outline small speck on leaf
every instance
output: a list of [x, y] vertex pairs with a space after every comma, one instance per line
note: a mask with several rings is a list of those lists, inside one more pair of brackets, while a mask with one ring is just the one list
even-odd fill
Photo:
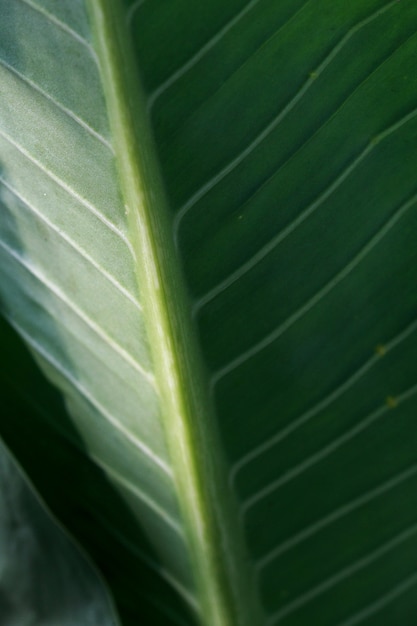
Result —
[[388, 396], [385, 401], [387, 406], [390, 408], [396, 408], [398, 405], [398, 401], [395, 397], [391, 396]]
[[387, 351], [385, 346], [381, 344], [378, 344], [375, 349], [376, 354], [381, 357], [385, 355]]

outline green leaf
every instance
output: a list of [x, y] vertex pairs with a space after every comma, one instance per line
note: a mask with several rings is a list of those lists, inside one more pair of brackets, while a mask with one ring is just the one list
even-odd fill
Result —
[[0, 607], [2, 622], [11, 626], [35, 625], [44, 626], [58, 624], [69, 626], [112, 626], [116, 624], [112, 608], [96, 573], [91, 566], [46, 511], [31, 489], [17, 465], [0, 441]]
[[[107, 574], [123, 621], [134, 624], [143, 609], [151, 623], [199, 622], [208, 626], [271, 626], [413, 624], [417, 612], [415, 586], [417, 456], [413, 439], [417, 389], [415, 370], [417, 341], [415, 232], [417, 217], [417, 86], [415, 75], [417, 8], [413, 0], [301, 0], [193, 3], [188, 0], [90, 1], [1, 0], [0, 50], [1, 296], [3, 313], [24, 338], [46, 374], [63, 391], [72, 421], [60, 416], [61, 431], [71, 438], [71, 454], [84, 459], [86, 480], [80, 491], [84, 509], [101, 522], [97, 535], [73, 521], [78, 491], [73, 483], [65, 520], [99, 561], [109, 559], [123, 546], [120, 566], [131, 580], [125, 590]], [[36, 442], [24, 455], [32, 473], [38, 464]], [[151, 579], [137, 598], [135, 584], [146, 571]], [[52, 434], [54, 420], [48, 419], [42, 429]], [[63, 439], [53, 434], [58, 458]]]
[[[30, 473], [34, 485], [43, 495], [57, 517], [69, 528], [80, 544], [84, 545], [100, 568], [119, 608], [123, 623], [133, 626], [139, 623], [162, 625], [167, 623], [188, 624], [180, 619], [184, 611], [167, 571], [163, 569], [155, 552], [132, 514], [95, 462], [91, 461], [81, 439], [68, 416], [59, 394], [43, 377], [15, 332], [0, 317], [0, 344], [7, 357], [7, 366], [0, 380], [0, 392], [5, 408], [1, 422], [3, 439], [20, 460], [25, 471]], [[21, 576], [25, 585], [30, 588], [30, 573], [25, 569]], [[80, 613], [77, 625], [84, 626]], [[38, 583], [35, 569], [33, 585]]]

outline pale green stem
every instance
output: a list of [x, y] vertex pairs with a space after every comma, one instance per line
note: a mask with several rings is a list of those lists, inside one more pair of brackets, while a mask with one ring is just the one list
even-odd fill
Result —
[[202, 609], [202, 620], [208, 626], [257, 626], [262, 622], [236, 511], [236, 505], [229, 489], [212, 407], [190, 313], [190, 308], [173, 242], [172, 230], [149, 125], [122, 8], [117, 0], [89, 0], [95, 42], [100, 62], [122, 192], [127, 209], [132, 241], [137, 255], [137, 271], [144, 302], [147, 325], [155, 366], [156, 376], [162, 399], [162, 411], [166, 436], [174, 470], [180, 504], [186, 526]]

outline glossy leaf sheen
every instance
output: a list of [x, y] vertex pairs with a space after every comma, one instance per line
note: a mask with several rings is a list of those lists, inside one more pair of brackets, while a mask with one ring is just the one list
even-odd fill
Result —
[[[193, 3], [188, 0], [139, 0], [123, 7], [118, 32], [131, 35], [158, 159], [158, 176], [143, 178], [151, 213], [159, 213], [169, 229], [150, 233], [164, 263], [163, 249], [176, 249], [172, 263], [182, 267], [189, 311], [173, 300], [163, 303], [174, 324], [187, 326], [192, 315], [197, 331], [204, 384], [216, 410], [193, 414], [192, 421], [208, 420], [221, 443], [205, 451], [198, 437], [189, 439], [201, 471], [201, 495], [213, 512], [218, 504], [213, 490], [204, 483], [206, 465], [226, 464], [236, 502], [225, 515], [244, 535], [248, 558], [236, 553], [236, 575], [252, 577], [266, 626], [333, 626], [413, 624], [417, 613], [415, 554], [417, 547], [417, 458], [413, 433], [417, 394], [415, 367], [417, 342], [415, 230], [417, 226], [417, 86], [415, 78], [417, 8], [413, 0], [301, 0]], [[104, 508], [98, 515], [139, 561], [174, 587], [197, 616], [204, 597], [204, 577], [197, 576], [198, 551], [169, 431], [170, 421], [154, 344], [160, 340], [149, 330], [151, 306], [141, 267], [153, 262], [138, 246], [131, 225], [137, 208], [124, 198], [126, 173], [109, 99], [110, 85], [96, 41], [103, 25], [87, 15], [83, 2], [1, 1], [0, 50], [1, 279], [3, 312], [30, 345], [48, 376], [62, 388], [89, 461], [103, 470], [142, 527], [146, 541], [128, 534]], [[146, 591], [150, 604], [161, 606], [162, 623], [182, 622], [173, 598]], [[134, 118], [143, 115], [132, 84], [131, 97], [120, 91]], [[155, 199], [159, 175], [165, 188], [168, 208]], [[175, 363], [187, 362], [193, 347], [182, 346]], [[246, 612], [246, 597], [241, 595], [241, 616]]]

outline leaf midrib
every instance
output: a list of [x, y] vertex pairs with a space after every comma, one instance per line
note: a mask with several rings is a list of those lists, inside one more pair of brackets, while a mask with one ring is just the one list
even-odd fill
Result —
[[[260, 622], [260, 609], [255, 601], [234, 503], [230, 493], [224, 486], [227, 482], [217, 435], [212, 426], [215, 422], [205, 376], [198, 349], [188, 301], [173, 243], [172, 233], [144, 103], [137, 82], [137, 74], [121, 7], [110, 0], [90, 0], [89, 6], [113, 137], [117, 167], [136, 259], [136, 269], [143, 296], [144, 309], [161, 400], [162, 418], [173, 467], [179, 500], [184, 520], [205, 623], [211, 626], [255, 625]], [[242, 608], [242, 597], [247, 600]]]

